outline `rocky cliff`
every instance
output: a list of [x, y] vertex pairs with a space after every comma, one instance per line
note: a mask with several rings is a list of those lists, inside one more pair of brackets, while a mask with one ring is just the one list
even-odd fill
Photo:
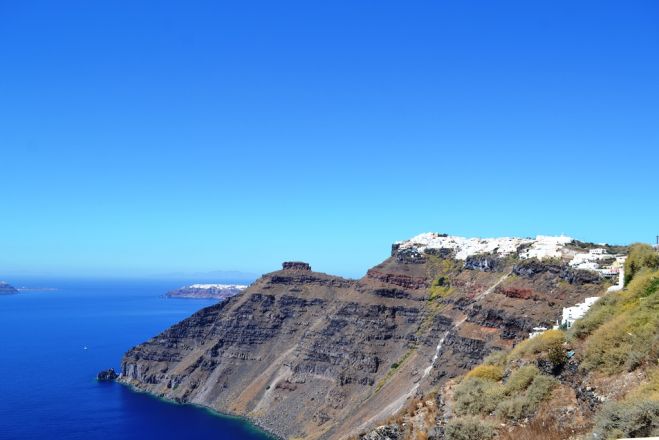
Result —
[[507, 348], [527, 336], [534, 326], [551, 325], [560, 315], [563, 308], [600, 293], [607, 285], [600, 277], [569, 268], [566, 242], [559, 246], [559, 259], [551, 248], [551, 262], [544, 261], [537, 252], [530, 257], [535, 242], [529, 240], [505, 241], [503, 245], [481, 244], [450, 244], [447, 236], [435, 234], [435, 241], [422, 245], [406, 242], [393, 245], [391, 257], [373, 268], [361, 280], [351, 280], [312, 271], [308, 264], [285, 262], [282, 270], [263, 275], [240, 295], [204, 309], [127, 352], [122, 362], [120, 382], [168, 399], [202, 405], [222, 412], [246, 416], [278, 436], [335, 439], [356, 435], [381, 423], [423, 392], [434, 389], [478, 364], [491, 350]]

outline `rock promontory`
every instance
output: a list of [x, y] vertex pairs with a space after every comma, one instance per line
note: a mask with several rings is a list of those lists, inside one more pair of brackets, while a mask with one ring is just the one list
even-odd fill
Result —
[[108, 370], [104, 370], [100, 371], [97, 375], [97, 381], [104, 382], [112, 381], [116, 380], [119, 376], [113, 368], [109, 368]]
[[[445, 382], [470, 370], [492, 351], [506, 349], [526, 338], [535, 327], [553, 325], [564, 308], [601, 294], [606, 285], [597, 271], [574, 282], [566, 282], [566, 274], [575, 272], [570, 264], [578, 251], [567, 237], [469, 239], [438, 234], [424, 234], [393, 246], [391, 257], [372, 268], [360, 279], [349, 279], [313, 271], [307, 262], [284, 262], [281, 269], [264, 275], [238, 295], [203, 309], [147, 341], [129, 350], [123, 358], [119, 382], [170, 400], [209, 407], [220, 412], [245, 416], [281, 438], [342, 439], [358, 435], [382, 424], [426, 390], [439, 388]], [[381, 430], [378, 439], [396, 434], [391, 430]]]
[[282, 269], [285, 270], [309, 271], [311, 271], [311, 267], [308, 263], [295, 261], [291, 261], [293, 262], [284, 262], [282, 265]]

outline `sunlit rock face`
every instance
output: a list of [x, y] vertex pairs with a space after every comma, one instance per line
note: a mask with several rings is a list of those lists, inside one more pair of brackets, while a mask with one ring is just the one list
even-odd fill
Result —
[[575, 251], [568, 237], [504, 238], [495, 239], [463, 238], [431, 233], [393, 244], [391, 257], [367, 271], [365, 276], [357, 281], [312, 271], [309, 263], [285, 262], [281, 270], [265, 274], [238, 295], [200, 311], [126, 353], [119, 381], [168, 399], [202, 405], [223, 412], [245, 416], [281, 437], [343, 439], [378, 426], [420, 393], [469, 370], [493, 350], [509, 348], [538, 326], [550, 327], [561, 317], [562, 309], [601, 294], [603, 287], [598, 276], [590, 277], [568, 265]]

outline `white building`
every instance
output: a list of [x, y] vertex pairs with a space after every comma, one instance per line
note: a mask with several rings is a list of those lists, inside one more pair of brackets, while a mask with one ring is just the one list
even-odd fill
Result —
[[529, 339], [539, 335], [548, 330], [546, 327], [534, 327], [532, 332], [529, 333]]
[[599, 297], [587, 297], [583, 303], [580, 303], [572, 307], [563, 308], [562, 318], [559, 324], [564, 326], [570, 328], [576, 320], [582, 318], [591, 307], [595, 303], [601, 298]]

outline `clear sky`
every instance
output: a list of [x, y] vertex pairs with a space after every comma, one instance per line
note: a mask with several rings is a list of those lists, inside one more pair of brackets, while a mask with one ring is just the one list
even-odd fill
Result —
[[566, 234], [585, 240], [621, 243], [652, 240], [659, 231], [659, 5], [654, 1], [297, 1], [64, 1], [0, 1], [0, 279], [20, 274], [105, 275], [147, 275], [177, 271], [241, 270], [260, 273], [277, 269], [283, 259], [305, 260], [318, 270], [357, 277], [389, 255], [391, 242], [429, 231], [471, 236]]

